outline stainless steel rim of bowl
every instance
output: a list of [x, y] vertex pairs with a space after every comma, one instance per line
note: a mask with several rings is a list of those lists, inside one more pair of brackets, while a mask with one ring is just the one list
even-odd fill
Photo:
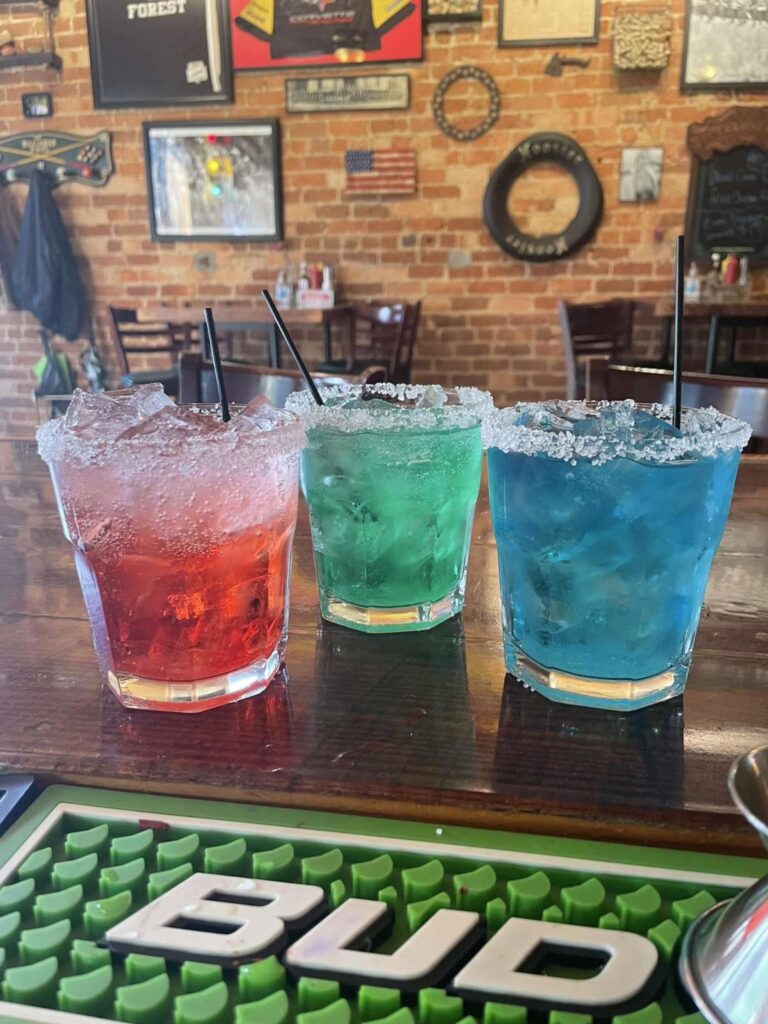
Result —
[[[729, 771], [727, 783], [729, 791], [736, 807], [759, 834], [764, 843], [768, 846], [768, 745], [757, 747], [733, 761]], [[749, 794], [744, 794], [745, 778], [752, 781], [755, 789], [751, 789]], [[755, 806], [755, 791], [759, 803]]]

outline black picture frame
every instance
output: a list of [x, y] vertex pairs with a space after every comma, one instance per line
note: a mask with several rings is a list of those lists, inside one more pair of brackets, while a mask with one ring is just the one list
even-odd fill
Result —
[[[285, 112], [291, 115], [313, 113], [333, 113], [398, 110], [409, 110], [411, 100], [410, 75], [404, 72], [388, 73], [378, 73], [373, 71], [367, 74], [343, 75], [326, 75], [301, 78], [286, 77], [284, 85]], [[363, 83], [371, 79], [384, 79], [390, 82], [399, 82], [403, 99], [396, 105], [372, 102], [367, 104], [344, 102], [344, 97], [335, 105], [318, 101], [313, 107], [307, 102], [302, 106], [297, 106], [297, 98], [291, 94], [316, 82], [320, 88], [323, 83], [341, 83]]]
[[[234, 96], [228, 0], [114, 0], [86, 0], [89, 49], [94, 107], [102, 109], [232, 104]], [[145, 11], [162, 9], [167, 13], [149, 15]], [[175, 24], [180, 15], [185, 21]], [[180, 70], [184, 60], [184, 75]], [[136, 26], [147, 29], [143, 33]]]
[[[280, 124], [276, 118], [265, 119], [198, 121], [153, 121], [143, 123], [143, 131], [150, 231], [152, 239], [157, 242], [239, 241], [272, 243], [283, 241], [283, 219]], [[161, 154], [157, 144], [161, 139], [195, 141], [189, 147], [195, 175], [199, 176], [201, 159], [223, 159], [217, 150], [208, 158], [200, 150], [201, 144], [215, 145], [220, 140], [220, 148], [225, 150], [225, 159], [231, 159], [231, 181], [242, 180], [247, 172], [243, 166], [237, 167], [237, 177], [233, 169], [235, 161], [254, 161], [254, 154], [241, 144], [240, 150], [231, 148], [237, 145], [237, 139], [269, 138], [271, 144], [261, 170], [267, 172], [271, 183], [270, 217], [265, 218], [266, 230], [243, 230], [242, 208], [233, 203], [229, 218], [230, 228], [225, 224], [198, 224], [184, 230], [178, 230], [178, 218], [174, 224], [166, 212], [166, 225], [158, 215], [163, 202], [172, 199], [178, 204], [179, 191], [170, 182], [162, 194]], [[195, 176], [189, 188], [190, 210], [194, 216], [194, 187], [201, 191]], [[258, 205], [249, 198], [245, 208], [254, 213]], [[261, 184], [254, 193], [260, 197]]]
[[[593, 45], [599, 42], [601, 0], [591, 0], [594, 11], [591, 31], [589, 35], [573, 37], [547, 36], [529, 39], [516, 39], [510, 36], [505, 36], [505, 6], [509, 0], [499, 0], [498, 7], [498, 47], [503, 48], [529, 48], [543, 46]], [[559, 0], [565, 4], [574, 2], [574, 0]]]
[[[731, 91], [735, 89], [742, 91], [765, 91], [768, 87], [768, 46], [762, 48], [760, 39], [757, 40], [757, 49], [765, 54], [766, 71], [765, 78], [759, 81], [745, 81], [741, 79], [713, 82], [688, 81], [691, 40], [694, 31], [693, 23], [697, 15], [694, 8], [695, 0], [686, 0], [685, 12], [683, 50], [681, 63], [680, 84], [680, 92], [685, 93]], [[723, 44], [724, 26], [718, 25], [716, 30], [718, 35], [716, 52], [721, 53], [727, 49]], [[745, 21], [743, 26], [750, 26], [754, 29], [760, 29], [760, 23], [753, 21]], [[740, 66], [746, 65], [743, 50], [740, 45]], [[768, 37], [768, 21], [766, 24], [766, 37]], [[720, 17], [720, 21], [727, 20]]]
[[51, 92], [40, 92], [23, 93], [21, 97], [22, 103], [22, 111], [25, 118], [30, 119], [47, 118], [53, 116], [53, 101]]

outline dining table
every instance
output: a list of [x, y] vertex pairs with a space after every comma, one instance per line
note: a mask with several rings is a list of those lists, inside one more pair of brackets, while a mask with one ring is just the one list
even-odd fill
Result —
[[[333, 359], [333, 343], [337, 338], [342, 348], [345, 368], [352, 368], [355, 357], [355, 307], [349, 303], [339, 303], [331, 307], [315, 308], [280, 307], [280, 313], [288, 329], [318, 328], [322, 331], [326, 363]], [[263, 300], [259, 298], [249, 304], [225, 302], [218, 303], [213, 307], [217, 331], [224, 334], [241, 331], [262, 333], [266, 337], [268, 365], [273, 368], [282, 367], [282, 350], [280, 334]], [[188, 332], [190, 338], [196, 326], [199, 332], [201, 356], [208, 358], [207, 336], [199, 303], [188, 301], [173, 305], [164, 303], [147, 305], [139, 308], [137, 314], [139, 322], [165, 323]]]
[[300, 509], [293, 564], [290, 623], [285, 666], [262, 695], [195, 715], [124, 710], [101, 683], [69, 542], [63, 536], [48, 474], [32, 439], [0, 439], [0, 772], [31, 774], [43, 785], [63, 783], [155, 794], [404, 819], [543, 835], [623, 842], [752, 856], [760, 852], [758, 841], [731, 803], [725, 779], [735, 757], [768, 741], [768, 456], [742, 457], [730, 518], [712, 570], [685, 695], [629, 714], [558, 704], [524, 687], [504, 668], [496, 551], [484, 482], [474, 520], [465, 612], [428, 631], [372, 636], [321, 620], [306, 509]]

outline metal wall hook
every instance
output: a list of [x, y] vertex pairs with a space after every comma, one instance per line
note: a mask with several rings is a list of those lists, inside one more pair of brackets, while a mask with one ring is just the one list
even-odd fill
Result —
[[61, 132], [27, 132], [0, 138], [0, 185], [29, 179], [33, 172], [39, 171], [47, 174], [53, 184], [57, 185], [65, 181], [86, 184], [96, 188], [107, 184], [113, 171], [111, 152], [111, 134], [105, 130], [90, 136], [79, 136]]

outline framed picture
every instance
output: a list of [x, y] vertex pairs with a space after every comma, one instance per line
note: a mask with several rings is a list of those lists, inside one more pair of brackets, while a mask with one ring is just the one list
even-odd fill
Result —
[[236, 70], [260, 70], [307, 66], [342, 66], [389, 62], [421, 60], [423, 53], [423, 0], [230, 0], [233, 63]]
[[425, 19], [427, 23], [482, 21], [482, 0], [426, 0]]
[[763, 0], [739, 0], [730, 4], [707, 0], [687, 0], [681, 82], [682, 91], [702, 91], [764, 89], [768, 86], [768, 17]]
[[287, 113], [328, 112], [339, 111], [409, 109], [409, 76], [405, 74], [382, 75], [374, 75], [304, 78], [300, 79], [287, 79], [285, 83], [285, 103]]
[[663, 155], [663, 148], [631, 148], [622, 149], [620, 171], [619, 200], [623, 202], [653, 202], [658, 200], [660, 195]]
[[98, 108], [173, 106], [232, 102], [233, 96], [228, 7], [225, 0], [87, 0], [87, 16], [94, 106]]
[[22, 94], [22, 110], [25, 118], [30, 118], [30, 119], [51, 117], [53, 113], [52, 93], [44, 92]]
[[279, 127], [277, 119], [244, 121], [144, 123], [144, 135], [151, 233], [154, 241], [251, 241], [274, 242], [282, 239], [282, 211]]
[[600, 0], [499, 0], [499, 47], [522, 47], [597, 43], [599, 38]]

